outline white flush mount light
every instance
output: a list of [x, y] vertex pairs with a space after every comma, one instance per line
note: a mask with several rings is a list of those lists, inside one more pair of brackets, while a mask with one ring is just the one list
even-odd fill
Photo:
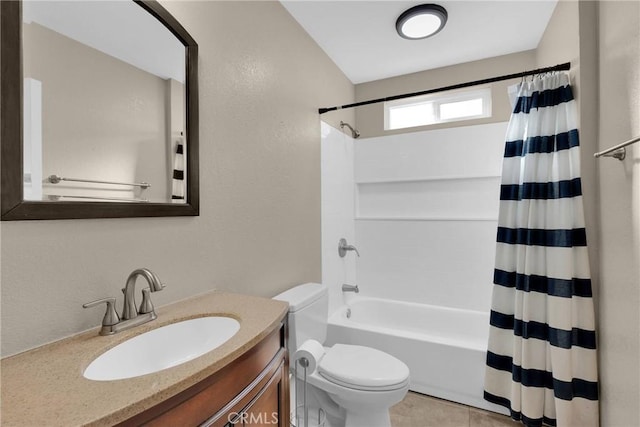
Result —
[[444, 26], [447, 20], [448, 15], [446, 10], [441, 6], [434, 4], [423, 4], [411, 8], [402, 13], [396, 21], [396, 30], [401, 37], [412, 40], [424, 39], [438, 33]]

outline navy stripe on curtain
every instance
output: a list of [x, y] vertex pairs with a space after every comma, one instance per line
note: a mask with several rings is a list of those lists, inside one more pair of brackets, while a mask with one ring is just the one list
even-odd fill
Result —
[[569, 180], [563, 180], [555, 182], [529, 182], [518, 184], [502, 184], [500, 191], [500, 200], [546, 199], [571, 198], [582, 195], [581, 181], [580, 177]]
[[591, 400], [598, 400], [598, 388], [597, 383], [574, 378], [572, 381], [562, 381], [554, 378], [551, 372], [534, 369], [524, 369], [514, 364], [512, 358], [488, 352], [487, 359], [487, 365], [495, 369], [505, 371], [511, 372], [513, 380], [527, 387], [542, 387], [553, 390], [555, 397], [565, 400], [570, 400], [575, 397], [579, 397]]
[[533, 92], [527, 96], [520, 96], [517, 101], [513, 113], [516, 114], [523, 113], [528, 114], [533, 110], [535, 110], [547, 107], [552, 107], [574, 100], [571, 87], [568, 84], [567, 86]]
[[569, 298], [573, 296], [586, 297], [592, 297], [592, 293], [591, 280], [578, 278], [566, 279], [555, 278], [537, 275], [531, 275], [521, 274], [514, 271], [506, 271], [499, 269], [494, 269], [494, 284], [527, 292], [533, 292], [544, 293], [548, 295], [553, 296]]
[[[542, 425], [555, 426], [557, 425], [555, 419], [545, 417], [537, 418], [530, 418], [525, 416], [520, 412], [511, 410], [511, 418], [517, 421], [522, 421], [525, 425], [533, 427], [541, 427]], [[499, 396], [494, 395], [485, 391], [484, 394], [484, 399], [492, 403], [508, 408], [510, 404], [509, 400]]]
[[[484, 397], [487, 401], [508, 407], [512, 417], [528, 426], [551, 425], [593, 427], [598, 425], [598, 395], [596, 341], [591, 284], [586, 247], [587, 241], [582, 208], [582, 189], [579, 166], [580, 152], [575, 103], [567, 74], [556, 74], [537, 77], [520, 85], [517, 100], [508, 127], [504, 155], [503, 170], [500, 194], [500, 212], [496, 238], [497, 244], [493, 294], [490, 318]], [[562, 224], [561, 228], [545, 228], [545, 224]]]
[[515, 229], [503, 227], [498, 227], [497, 238], [497, 242], [515, 245], [521, 245], [555, 247], [567, 247], [586, 246], [586, 232], [584, 228], [580, 228], [568, 230], [531, 229], [521, 228]]
[[490, 325], [503, 329], [513, 330], [515, 335], [524, 338], [534, 338], [548, 341], [552, 346], [564, 348], [570, 348], [574, 346], [591, 349], [596, 349], [596, 343], [595, 332], [592, 330], [585, 330], [577, 328], [572, 328], [572, 330], [563, 330], [551, 327], [547, 324], [533, 321], [526, 322], [515, 318], [515, 316], [501, 313], [492, 310], [490, 314]]
[[178, 180], [184, 180], [184, 171], [180, 170], [175, 170], [174, 168], [173, 173], [173, 179]]
[[570, 131], [560, 133], [556, 135], [550, 135], [530, 137], [525, 140], [521, 140], [507, 141], [505, 145], [505, 150], [504, 157], [519, 157], [533, 153], [550, 153], [569, 149], [579, 145], [578, 131], [574, 129]]

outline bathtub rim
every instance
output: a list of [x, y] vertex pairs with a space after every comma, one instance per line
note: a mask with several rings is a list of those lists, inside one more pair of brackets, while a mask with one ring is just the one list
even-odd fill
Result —
[[[486, 352], [488, 348], [489, 314], [481, 311], [418, 303], [367, 296], [358, 296], [351, 297], [348, 302], [340, 306], [331, 313], [328, 319], [328, 325], [339, 326], [373, 332], [377, 332], [400, 336], [404, 338], [431, 342], [452, 347], [463, 348]], [[421, 333], [410, 331], [406, 331], [396, 328], [374, 325], [369, 325], [363, 322], [358, 322], [347, 318], [345, 314], [347, 310], [354, 304], [367, 301], [380, 302], [388, 304], [406, 305], [423, 309], [428, 308], [443, 311], [450, 313], [460, 313], [465, 315], [472, 314], [482, 317], [486, 317], [487, 327], [487, 334], [480, 339], [470, 337], [470, 341], [466, 341], [459, 339], [452, 339], [426, 333]]]

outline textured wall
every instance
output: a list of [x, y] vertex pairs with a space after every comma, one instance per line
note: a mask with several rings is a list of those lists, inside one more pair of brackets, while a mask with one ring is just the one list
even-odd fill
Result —
[[[159, 306], [218, 288], [269, 297], [297, 283], [321, 280], [320, 199], [320, 123], [317, 107], [353, 102], [353, 86], [278, 2], [166, 1], [164, 5], [183, 25], [200, 45], [200, 168], [201, 216], [188, 218], [152, 218], [1, 222], [2, 294], [2, 355], [12, 354], [99, 325], [103, 309], [83, 310], [80, 304], [97, 298], [117, 296], [121, 305], [120, 290], [129, 272], [144, 265], [155, 271], [168, 287], [153, 298]], [[335, 125], [341, 120], [353, 122], [352, 112], [323, 116], [323, 120]]]

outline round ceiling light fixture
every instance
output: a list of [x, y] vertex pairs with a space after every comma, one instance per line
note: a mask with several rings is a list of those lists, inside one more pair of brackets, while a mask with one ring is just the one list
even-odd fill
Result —
[[441, 31], [447, 21], [448, 15], [446, 10], [441, 6], [434, 4], [423, 4], [411, 8], [402, 13], [398, 18], [396, 22], [396, 29], [399, 35], [406, 39], [415, 40], [427, 38]]

